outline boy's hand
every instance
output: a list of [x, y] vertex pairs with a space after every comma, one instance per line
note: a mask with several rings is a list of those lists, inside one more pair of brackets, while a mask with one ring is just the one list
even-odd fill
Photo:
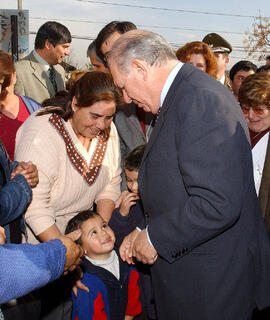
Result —
[[80, 266], [77, 266], [77, 267], [73, 272], [72, 274], [74, 278], [75, 283], [74, 284], [72, 287], [72, 290], [75, 296], [76, 298], [77, 296], [77, 290], [78, 288], [87, 292], [89, 292], [89, 288], [84, 285], [81, 280], [83, 277], [83, 272]]
[[134, 193], [128, 191], [124, 191], [123, 193], [122, 191], [122, 200], [119, 211], [122, 216], [127, 216], [129, 213], [131, 206], [135, 205], [137, 200], [140, 198], [139, 195], [137, 195]]
[[11, 175], [11, 178], [13, 178], [18, 174], [20, 174], [24, 176], [31, 188], [35, 188], [39, 181], [38, 175], [38, 171], [36, 165], [35, 165], [30, 161], [28, 162], [20, 162], [15, 168]]

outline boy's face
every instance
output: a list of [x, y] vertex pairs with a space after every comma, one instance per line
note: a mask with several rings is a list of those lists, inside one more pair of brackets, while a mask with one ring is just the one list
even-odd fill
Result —
[[107, 222], [103, 220], [101, 216], [95, 216], [82, 223], [81, 228], [81, 232], [82, 232], [81, 236], [82, 246], [88, 256], [93, 259], [99, 260], [103, 260], [109, 258], [112, 250], [113, 250], [115, 242], [115, 237], [114, 233], [110, 227], [108, 226]]
[[130, 191], [138, 196], [139, 196], [138, 179], [138, 171], [134, 170], [132, 171], [128, 171], [130, 170], [125, 169], [125, 171], [127, 182], [127, 186], [129, 190]]

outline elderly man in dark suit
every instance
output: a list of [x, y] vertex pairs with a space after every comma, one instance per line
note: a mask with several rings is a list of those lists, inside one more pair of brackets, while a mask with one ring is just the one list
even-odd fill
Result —
[[141, 230], [135, 230], [124, 239], [120, 249], [121, 256], [130, 263], [134, 258], [145, 263], [153, 264], [151, 269], [158, 319], [180, 320], [250, 319], [254, 308], [264, 308], [270, 304], [270, 250], [269, 243], [257, 200], [252, 173], [252, 162], [246, 124], [240, 109], [231, 93], [223, 86], [208, 75], [187, 63], [183, 65], [175, 57], [174, 52], [165, 40], [157, 34], [138, 30], [126, 33], [115, 42], [108, 58], [109, 66], [116, 85], [122, 89], [126, 102], [135, 101], [138, 106], [157, 115], [157, 121], [145, 151], [139, 175], [139, 186], [145, 212], [146, 223], [140, 225]]
[[68, 29], [63, 25], [54, 21], [48, 21], [39, 28], [35, 40], [35, 49], [26, 57], [15, 63], [15, 67], [17, 76], [17, 81], [15, 87], [15, 92], [33, 99], [40, 103], [41, 103], [46, 99], [54, 96], [57, 91], [65, 90], [65, 72], [63, 68], [60, 64], [65, 56], [70, 54], [71, 35]]

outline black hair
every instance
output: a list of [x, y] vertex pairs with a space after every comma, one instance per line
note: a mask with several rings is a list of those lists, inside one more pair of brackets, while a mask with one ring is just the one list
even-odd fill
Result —
[[96, 48], [96, 53], [97, 55], [101, 60], [104, 64], [106, 63], [105, 58], [101, 51], [101, 47], [102, 45], [107, 39], [110, 35], [117, 31], [121, 34], [123, 34], [129, 31], [137, 29], [136, 25], [131, 22], [127, 21], [121, 21], [123, 22], [117, 21], [112, 21], [103, 28], [99, 33], [96, 39], [96, 44], [95, 42]]
[[[256, 72], [256, 73], [263, 72], [270, 72], [270, 65], [264, 65], [260, 67], [259, 67]], [[270, 59], [270, 56], [269, 57]]]
[[[76, 230], [77, 230], [81, 227], [82, 223], [88, 220], [97, 216], [101, 216], [96, 212], [91, 210], [87, 210], [80, 212], [75, 216], [71, 219], [69, 221], [66, 228], [65, 233], [66, 234], [67, 234]], [[79, 239], [75, 241], [77, 244], [81, 245], [81, 236]]]
[[141, 164], [144, 152], [146, 145], [142, 145], [137, 147], [132, 151], [131, 151], [125, 159], [124, 162], [124, 168], [128, 170], [129, 171], [139, 171]]
[[242, 61], [237, 62], [231, 69], [229, 73], [229, 77], [233, 82], [234, 78], [234, 77], [238, 71], [242, 70], [248, 72], [248, 71], [253, 70], [254, 72], [255, 73], [257, 69], [257, 66], [253, 63], [247, 60], [240, 60]]
[[45, 41], [48, 40], [54, 47], [57, 45], [65, 43], [71, 43], [72, 39], [70, 32], [65, 26], [57, 22], [53, 21], [48, 21], [40, 27], [36, 35], [35, 42], [35, 49], [43, 49], [45, 45]]

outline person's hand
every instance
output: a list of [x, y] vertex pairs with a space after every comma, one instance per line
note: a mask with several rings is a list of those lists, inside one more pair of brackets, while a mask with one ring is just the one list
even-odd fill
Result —
[[80, 230], [76, 230], [72, 232], [65, 236], [62, 235], [57, 238], [65, 245], [66, 249], [67, 247], [66, 254], [66, 261], [64, 269], [64, 271], [65, 275], [68, 271], [73, 271], [76, 267], [79, 263], [80, 265], [81, 259], [80, 259], [84, 254], [84, 250], [78, 245], [73, 242], [78, 239], [81, 235], [81, 231]]
[[145, 264], [153, 264], [156, 260], [158, 256], [157, 252], [153, 246], [149, 243], [146, 231], [146, 229], [145, 229], [140, 232], [139, 233], [133, 243], [132, 254], [132, 256], [136, 258], [137, 261], [140, 261]]
[[134, 264], [134, 262], [132, 256], [133, 245], [134, 241], [140, 232], [140, 231], [136, 229], [133, 231], [125, 237], [119, 249], [120, 256], [123, 261], [125, 261], [130, 264]]
[[115, 208], [118, 208], [120, 205], [122, 201], [122, 193], [117, 200], [115, 202]]
[[20, 162], [15, 168], [11, 175], [11, 178], [13, 178], [18, 174], [20, 174], [24, 176], [31, 188], [35, 188], [39, 181], [38, 175], [38, 171], [36, 165], [35, 165], [30, 161], [28, 162]]
[[6, 244], [5, 243], [6, 241], [4, 228], [0, 226], [0, 245]]
[[74, 271], [72, 276], [74, 277], [75, 283], [72, 287], [72, 290], [75, 296], [76, 298], [77, 296], [77, 290], [78, 288], [87, 292], [89, 292], [89, 288], [84, 285], [81, 280], [83, 276], [83, 272], [79, 265], [78, 265]]
[[137, 195], [134, 193], [127, 191], [123, 191], [122, 194], [122, 200], [119, 211], [122, 216], [127, 216], [129, 213], [131, 206], [135, 205], [137, 200], [140, 198], [139, 195]]

